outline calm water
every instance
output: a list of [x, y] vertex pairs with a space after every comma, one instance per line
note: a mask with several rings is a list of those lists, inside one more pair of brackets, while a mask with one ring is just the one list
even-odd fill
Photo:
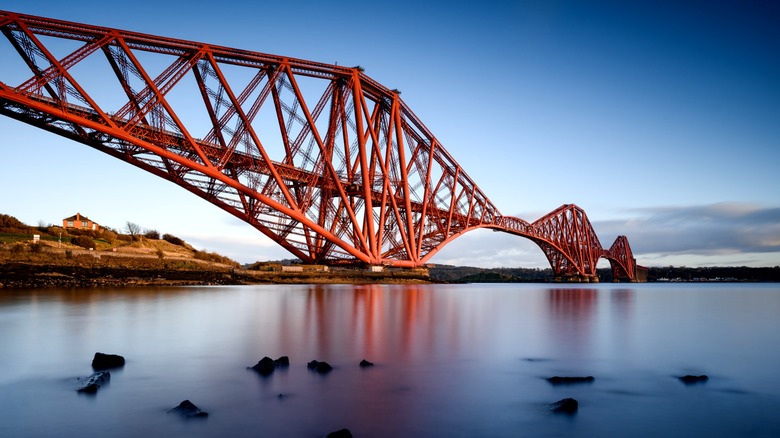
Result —
[[[175, 436], [288, 436], [317, 437], [347, 427], [358, 437], [439, 436], [497, 437], [538, 436], [780, 436], [780, 284], [644, 285], [601, 284], [584, 286], [514, 285], [356, 286], [264, 286], [44, 291], [0, 291], [0, 436], [166, 437]], [[92, 374], [91, 359], [96, 351], [125, 355], [127, 362], [94, 397], [76, 393], [73, 378]], [[264, 356], [276, 357], [288, 355], [292, 365], [266, 378], [246, 369]], [[209, 413], [208, 419], [184, 421], [165, 412], [187, 398]], [[579, 399], [579, 413], [572, 415], [551, 414], [546, 405], [566, 397]], [[544, 377], [593, 375], [592, 384], [551, 386]], [[336, 369], [322, 376], [308, 371], [305, 364], [312, 359], [329, 361]], [[685, 386], [674, 376], [705, 373], [711, 378], [704, 384]], [[363, 370], [357, 364], [364, 357], [377, 365]]]

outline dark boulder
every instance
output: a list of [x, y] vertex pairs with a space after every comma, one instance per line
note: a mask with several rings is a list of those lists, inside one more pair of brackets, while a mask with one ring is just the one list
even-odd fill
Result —
[[554, 376], [545, 379], [549, 382], [554, 385], [564, 385], [584, 383], [591, 383], [596, 379], [592, 376], [575, 376], [571, 377], [565, 376]]
[[208, 413], [203, 411], [191, 402], [188, 400], [183, 400], [178, 406], [171, 409], [166, 412], [170, 414], [176, 414], [184, 418], [203, 418], [208, 416]]
[[374, 366], [374, 364], [364, 359], [359, 363], [359, 365], [361, 368], [370, 367]]
[[326, 437], [329, 438], [352, 438], [353, 436], [349, 430], [345, 428], [340, 430], [329, 433]]
[[265, 376], [269, 375], [274, 371], [275, 367], [274, 361], [269, 357], [265, 356], [256, 364], [250, 368], [260, 374]]
[[255, 370], [260, 374], [264, 376], [270, 375], [276, 368], [289, 367], [289, 359], [287, 356], [283, 356], [275, 360], [271, 359], [272, 358], [266, 356], [261, 359], [257, 364], [248, 368]]
[[686, 385], [690, 385], [707, 382], [709, 379], [707, 375], [684, 375], [677, 378]]
[[99, 388], [99, 385], [92, 383], [91, 383], [78, 389], [77, 392], [81, 393], [90, 394], [96, 394]]
[[307, 364], [307, 368], [313, 371], [323, 374], [330, 372], [333, 369], [331, 365], [326, 362], [322, 361], [312, 360]]
[[578, 400], [571, 398], [566, 398], [558, 401], [549, 405], [548, 406], [552, 412], [559, 413], [563, 413], [572, 414], [578, 411]]
[[81, 393], [91, 394], [95, 394], [101, 386], [109, 382], [110, 380], [110, 373], [107, 371], [98, 371], [90, 376], [83, 378], [77, 379], [84, 384], [76, 390]]
[[96, 352], [92, 362], [92, 366], [94, 370], [103, 370], [123, 367], [125, 364], [125, 359], [123, 356], [114, 354], [107, 354]]

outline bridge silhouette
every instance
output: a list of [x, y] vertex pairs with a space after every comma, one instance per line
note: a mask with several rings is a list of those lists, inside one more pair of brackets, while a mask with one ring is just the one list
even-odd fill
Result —
[[0, 48], [4, 66], [0, 71], [0, 114], [84, 144], [175, 183], [250, 224], [305, 263], [338, 264], [355, 263], [402, 267], [421, 267], [445, 245], [468, 231], [485, 228], [524, 237], [536, 243], [546, 256], [557, 279], [597, 281], [596, 266], [600, 258], [608, 259], [615, 279], [642, 280], [643, 268], [637, 266], [626, 236], [619, 236], [608, 250], [603, 248], [583, 208], [568, 203], [533, 222], [502, 214], [399, 96], [400, 92], [387, 88], [364, 74], [360, 66], [351, 68], [115, 29], [0, 11], [0, 29], [10, 44]]

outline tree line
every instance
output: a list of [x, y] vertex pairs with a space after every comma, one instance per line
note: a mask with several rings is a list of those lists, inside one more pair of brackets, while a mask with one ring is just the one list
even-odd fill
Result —
[[[681, 267], [669, 266], [665, 267], [648, 267], [648, 282], [724, 281], [745, 282], [780, 282], [780, 266], [770, 267], [728, 267]], [[553, 281], [555, 276], [552, 269], [526, 268], [484, 268], [441, 265], [437, 265], [430, 268], [431, 278], [437, 281], [459, 283], [497, 283], [526, 282], [546, 282]], [[597, 269], [597, 274], [601, 282], [611, 282], [613, 278], [611, 269], [607, 268]]]

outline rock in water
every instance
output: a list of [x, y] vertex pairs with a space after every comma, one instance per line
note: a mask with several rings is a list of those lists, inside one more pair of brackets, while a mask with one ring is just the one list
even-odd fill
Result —
[[359, 363], [359, 366], [363, 368], [367, 367], [371, 367], [375, 365], [374, 364], [364, 359]]
[[578, 400], [571, 398], [565, 398], [549, 405], [549, 407], [553, 412], [558, 413], [563, 413], [572, 414], [578, 411]]
[[322, 361], [313, 360], [307, 364], [307, 368], [313, 371], [323, 374], [330, 372], [333, 369], [331, 365], [326, 362]]
[[95, 394], [99, 388], [110, 380], [110, 373], [107, 371], [99, 371], [86, 378], [78, 378], [84, 381], [84, 385], [77, 390], [79, 393]]
[[589, 376], [579, 377], [581, 376], [570, 377], [555, 376], [545, 379], [550, 383], [554, 385], [561, 385], [581, 383], [591, 383], [595, 380], [593, 376]]
[[677, 378], [686, 385], [691, 385], [699, 383], [704, 383], [708, 381], [708, 375], [684, 375]]
[[208, 416], [208, 413], [203, 411], [191, 402], [188, 400], [183, 400], [178, 406], [171, 409], [166, 412], [171, 413], [177, 414], [185, 418], [203, 418]]
[[78, 389], [77, 392], [89, 394], [96, 394], [99, 388], [99, 386], [93, 383], [90, 383], [85, 386]]
[[265, 376], [269, 375], [274, 371], [275, 367], [274, 361], [269, 357], [265, 356], [256, 364], [250, 368], [254, 370], [260, 374]]
[[255, 366], [249, 367], [264, 376], [268, 376], [277, 368], [285, 368], [289, 366], [289, 359], [287, 356], [283, 356], [273, 361], [270, 357], [265, 356]]
[[125, 358], [122, 356], [114, 354], [107, 354], [96, 352], [92, 362], [92, 366], [94, 370], [102, 370], [114, 368], [119, 368], [125, 366]]

